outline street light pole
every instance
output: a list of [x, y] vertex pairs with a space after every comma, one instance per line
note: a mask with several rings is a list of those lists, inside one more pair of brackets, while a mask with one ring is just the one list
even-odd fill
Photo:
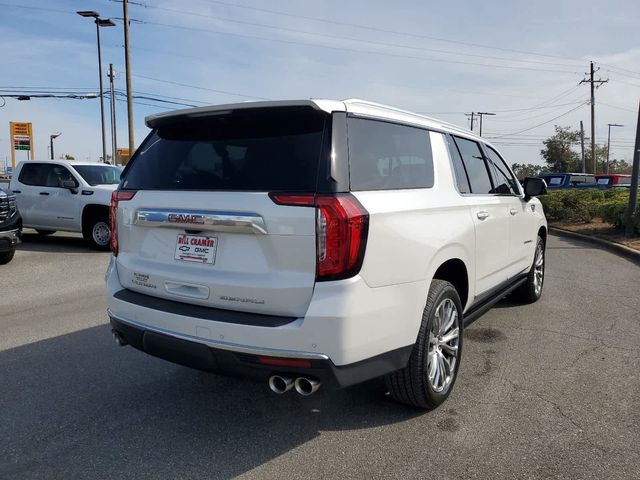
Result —
[[54, 151], [53, 140], [61, 135], [61, 132], [57, 132], [59, 133], [51, 134], [50, 137], [50, 159], [53, 160], [54, 160]]
[[105, 164], [107, 160], [106, 145], [105, 119], [104, 110], [104, 97], [102, 71], [101, 52], [100, 31], [100, 27], [115, 26], [115, 23], [109, 19], [101, 19], [98, 12], [92, 11], [79, 11], [77, 12], [81, 17], [93, 18], [96, 25], [98, 59], [99, 81], [100, 110], [101, 114], [101, 128], [102, 150], [102, 160]]
[[610, 151], [609, 153], [610, 147], [610, 143], [611, 127], [622, 127], [625, 125], [615, 124], [608, 124], [608, 135], [607, 148], [606, 169], [606, 173], [609, 173], [609, 165]]

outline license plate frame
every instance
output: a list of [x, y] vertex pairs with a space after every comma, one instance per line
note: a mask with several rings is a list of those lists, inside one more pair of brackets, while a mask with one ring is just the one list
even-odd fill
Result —
[[174, 260], [184, 262], [214, 265], [216, 260], [218, 241], [218, 236], [206, 235], [180, 234], [176, 237], [176, 247], [174, 253]]

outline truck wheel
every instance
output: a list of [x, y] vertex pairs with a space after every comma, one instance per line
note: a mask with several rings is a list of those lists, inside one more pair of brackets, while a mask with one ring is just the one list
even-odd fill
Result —
[[47, 236], [55, 233], [57, 231], [49, 230], [41, 230], [39, 229], [35, 231], [41, 236]]
[[5, 252], [0, 253], [0, 265], [3, 265], [9, 263], [13, 258], [15, 254], [15, 249], [12, 249], [12, 250]]
[[392, 373], [386, 377], [386, 385], [392, 397], [399, 402], [425, 409], [433, 409], [446, 400], [454, 385], [462, 352], [463, 330], [462, 307], [458, 293], [451, 283], [441, 280], [432, 280], [418, 336], [408, 363], [404, 369]]
[[104, 251], [109, 250], [111, 234], [109, 223], [108, 214], [96, 215], [89, 219], [84, 227], [83, 236], [95, 249]]
[[522, 303], [535, 303], [541, 296], [544, 283], [545, 263], [545, 243], [542, 237], [538, 235], [533, 264], [528, 274], [527, 279], [524, 283], [514, 291], [514, 298]]

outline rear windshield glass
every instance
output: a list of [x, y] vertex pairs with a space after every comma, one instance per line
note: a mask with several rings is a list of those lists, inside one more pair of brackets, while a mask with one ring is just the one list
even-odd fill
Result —
[[126, 174], [123, 184], [125, 189], [164, 190], [306, 191], [315, 191], [319, 160], [322, 154], [323, 134], [327, 115], [308, 108], [280, 108], [276, 109], [251, 110], [184, 120], [178, 124], [162, 126], [151, 134], [137, 152]]
[[120, 168], [109, 166], [74, 165], [75, 170], [79, 173], [88, 184], [93, 186], [98, 185], [109, 185], [118, 184], [120, 180]]
[[612, 178], [610, 177], [599, 177], [597, 180], [597, 184], [602, 185], [608, 185], [612, 180]]

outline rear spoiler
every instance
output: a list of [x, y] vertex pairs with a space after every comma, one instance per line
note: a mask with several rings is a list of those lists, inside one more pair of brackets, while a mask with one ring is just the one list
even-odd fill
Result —
[[263, 101], [235, 103], [184, 109], [161, 113], [149, 116], [145, 118], [146, 125], [150, 128], [157, 128], [168, 125], [179, 123], [184, 120], [188, 120], [200, 117], [205, 117], [228, 114], [234, 111], [267, 108], [304, 107], [309, 107], [319, 111], [331, 112], [334, 111], [345, 111], [345, 107], [342, 102], [326, 100], [284, 100], [280, 101]]

